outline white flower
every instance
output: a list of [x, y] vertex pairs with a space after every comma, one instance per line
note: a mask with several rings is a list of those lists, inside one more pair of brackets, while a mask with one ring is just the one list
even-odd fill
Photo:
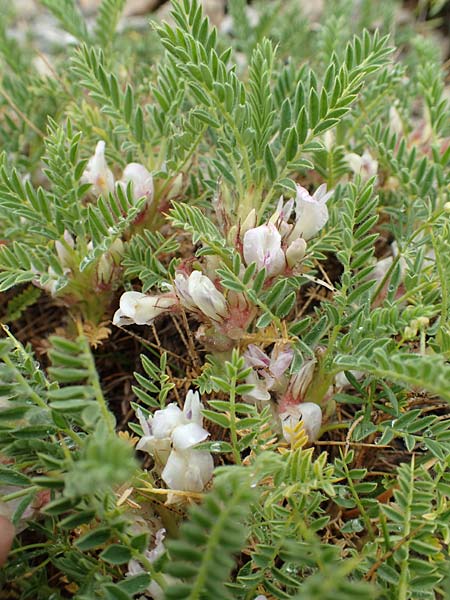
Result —
[[[338, 390], [341, 390], [352, 385], [348, 379], [343, 371], [337, 374], [335, 378], [335, 385]], [[364, 376], [364, 372], [354, 370], [350, 370], [350, 372], [357, 381], [361, 380]]]
[[361, 156], [355, 153], [348, 153], [346, 156], [347, 161], [351, 169], [356, 175], [360, 175], [363, 180], [367, 180], [376, 175], [378, 171], [378, 161], [372, 157], [371, 153], [366, 149]]
[[148, 202], [152, 200], [154, 191], [154, 187], [152, 174], [142, 165], [138, 163], [128, 163], [123, 172], [122, 181], [118, 183], [125, 187], [130, 182], [132, 182], [133, 188], [133, 196], [136, 201], [142, 197], [146, 197]]
[[[165, 537], [166, 531], [163, 527], [155, 533], [155, 544], [152, 550], [147, 549], [144, 553], [145, 558], [152, 564], [162, 556], [165, 551], [165, 547], [163, 543]], [[137, 559], [131, 559], [128, 564], [128, 569], [125, 577], [138, 575], [146, 572]], [[164, 593], [162, 589], [156, 582], [152, 581], [146, 589], [146, 590], [154, 600], [163, 600], [164, 597]]]
[[316, 365], [316, 360], [306, 360], [299, 371], [293, 374], [289, 384], [288, 393], [288, 397], [295, 402], [301, 402], [305, 397], [309, 387], [312, 382]]
[[307, 241], [313, 237], [324, 227], [328, 220], [328, 210], [326, 204], [327, 200], [331, 197], [334, 191], [326, 192], [326, 184], [321, 184], [312, 197], [307, 190], [301, 186], [297, 184], [296, 207], [296, 223], [294, 229], [288, 237], [290, 242], [300, 237]]
[[83, 183], [88, 183], [92, 184], [98, 193], [105, 194], [114, 192], [114, 177], [112, 171], [108, 168], [105, 157], [105, 141], [99, 141], [96, 147], [95, 154], [90, 158], [86, 168], [82, 176]]
[[179, 297], [181, 303], [186, 309], [191, 310], [195, 310], [196, 306], [189, 292], [189, 277], [185, 273], [181, 272], [177, 272], [175, 275], [174, 284], [174, 289]]
[[163, 479], [170, 489], [197, 492], [201, 492], [213, 475], [214, 465], [212, 456], [209, 452], [205, 451], [192, 450], [180, 451], [173, 449], [161, 475]]
[[227, 303], [223, 294], [218, 290], [210, 279], [199, 271], [195, 270], [188, 276], [180, 272], [176, 274], [174, 282], [175, 289], [179, 296], [182, 304], [189, 310], [198, 310], [211, 319], [217, 321], [221, 321], [227, 314]]
[[190, 390], [186, 397], [183, 411], [174, 403], [169, 404], [166, 408], [156, 411], [147, 421], [140, 412], [137, 413], [144, 435], [137, 445], [137, 449], [146, 451], [153, 455], [160, 463], [165, 465], [161, 474], [162, 478], [170, 489], [189, 491], [201, 491], [212, 476], [214, 467], [213, 459], [210, 453], [206, 451], [200, 451], [193, 449], [197, 444], [205, 440], [210, 435], [208, 431], [202, 427], [203, 419], [201, 413], [202, 406], [198, 392]]
[[286, 262], [284, 253], [281, 247], [281, 235], [275, 225], [269, 222], [267, 225], [262, 225], [258, 227], [250, 229], [245, 233], [243, 240], [243, 254], [247, 265], [256, 261], [257, 269], [265, 268], [268, 277], [273, 277], [283, 272], [286, 267]]
[[270, 400], [271, 396], [267, 388], [266, 381], [259, 379], [255, 371], [251, 371], [249, 375], [245, 379], [246, 384], [250, 384], [254, 386], [253, 389], [245, 394], [245, 399], [261, 402], [266, 402]]
[[301, 420], [309, 441], [312, 442], [316, 440], [320, 431], [322, 420], [322, 412], [320, 407], [316, 404], [312, 402], [307, 402], [288, 406], [285, 412], [284, 412], [279, 415], [281, 420], [283, 435], [288, 444], [291, 440], [291, 434], [298, 422]]
[[164, 296], [148, 296], [142, 293], [133, 291], [123, 293], [120, 299], [120, 307], [113, 316], [113, 324], [118, 325], [136, 324], [143, 325], [151, 323], [154, 319], [168, 310], [177, 303], [177, 299], [170, 295]]

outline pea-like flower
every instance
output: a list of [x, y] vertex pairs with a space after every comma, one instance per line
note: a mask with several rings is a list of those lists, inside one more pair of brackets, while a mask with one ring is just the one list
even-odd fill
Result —
[[294, 405], [289, 405], [285, 411], [279, 415], [281, 420], [283, 436], [287, 442], [291, 441], [292, 433], [299, 421], [302, 421], [304, 430], [307, 435], [309, 442], [313, 442], [318, 438], [322, 422], [322, 412], [320, 407], [316, 404], [312, 402], [306, 402]]
[[174, 284], [174, 288], [180, 299], [182, 305], [189, 310], [197, 310], [199, 311], [214, 321], [221, 321], [227, 314], [227, 303], [223, 294], [219, 291], [211, 280], [199, 271], [195, 270], [188, 276], [183, 272], [178, 272], [175, 277]]
[[270, 357], [255, 345], [251, 344], [244, 354], [246, 364], [254, 369], [246, 379], [246, 383], [254, 385], [254, 389], [245, 395], [246, 397], [253, 400], [262, 401], [270, 400], [271, 396], [269, 392], [272, 390], [280, 392], [284, 389], [287, 383], [285, 375], [293, 359], [293, 350], [285, 346], [275, 345]]
[[256, 261], [257, 269], [265, 268], [268, 277], [274, 277], [282, 273], [286, 267], [286, 258], [281, 246], [281, 234], [273, 223], [252, 228], [246, 231], [243, 238], [243, 254], [247, 265]]
[[206, 439], [211, 434], [202, 426], [203, 422], [201, 412], [202, 406], [198, 393], [191, 390], [187, 394], [184, 406], [182, 411], [174, 402], [170, 404], [165, 408], [157, 411], [147, 421], [142, 414], [137, 413], [144, 435], [136, 447], [153, 455], [157, 463], [164, 466], [161, 477], [170, 489], [197, 492], [202, 491], [212, 476], [214, 467], [212, 456], [209, 452], [196, 450], [195, 446]]
[[135, 324], [142, 325], [149, 324], [157, 317], [171, 309], [178, 302], [176, 297], [172, 294], [168, 294], [156, 296], [149, 296], [140, 292], [134, 291], [130, 291], [122, 294], [120, 301], [120, 307], [115, 313], [113, 319], [113, 324], [118, 325], [124, 325]]
[[[147, 561], [152, 564], [158, 560], [165, 552], [164, 540], [166, 535], [166, 530], [162, 528], [155, 533], [151, 551], [150, 549], [145, 550], [143, 554]], [[131, 559], [128, 563], [128, 569], [125, 575], [126, 577], [130, 577], [142, 574], [147, 572], [137, 559]], [[155, 600], [163, 600], [164, 596], [164, 593], [162, 589], [155, 581], [151, 581], [151, 582], [146, 589], [147, 593]], [[169, 580], [167, 577], [166, 579], [167, 583]]]
[[327, 192], [326, 184], [322, 184], [315, 192], [312, 197], [307, 189], [297, 184], [297, 192], [295, 202], [296, 222], [294, 228], [288, 237], [288, 241], [292, 241], [300, 237], [307, 241], [314, 237], [327, 223], [329, 216], [326, 201], [333, 195], [334, 190]]
[[377, 174], [378, 170], [378, 161], [372, 156], [367, 148], [361, 156], [355, 153], [347, 153], [346, 158], [351, 170], [357, 175], [361, 176], [362, 180], [366, 181]]
[[141, 164], [137, 163], [129, 163], [125, 168], [122, 175], [122, 180], [118, 183], [125, 187], [130, 181], [133, 186], [133, 198], [136, 200], [146, 196], [148, 204], [152, 201], [154, 192], [154, 186], [152, 174]]
[[105, 156], [105, 142], [100, 140], [97, 144], [94, 155], [90, 158], [86, 168], [82, 176], [83, 183], [89, 183], [93, 185], [97, 193], [106, 195], [109, 192], [114, 192], [114, 177], [112, 171], [108, 168]]

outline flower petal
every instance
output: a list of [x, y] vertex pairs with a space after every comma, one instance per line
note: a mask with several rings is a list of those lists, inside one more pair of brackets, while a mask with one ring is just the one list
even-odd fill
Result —
[[204, 407], [200, 401], [200, 397], [198, 392], [194, 392], [193, 390], [189, 390], [186, 396], [185, 403], [183, 409], [184, 415], [187, 420], [196, 423], [201, 426], [203, 421], [201, 410]]
[[326, 187], [324, 183], [316, 192], [313, 197], [309, 193], [306, 189], [301, 186], [297, 185], [296, 208], [296, 213], [297, 221], [294, 229], [295, 235], [292, 232], [289, 237], [292, 240], [301, 237], [307, 241], [316, 235], [324, 226], [327, 222], [329, 216], [326, 202], [333, 192], [326, 193]]
[[280, 417], [282, 425], [283, 436], [287, 442], [291, 442], [292, 431], [300, 420], [302, 420], [304, 429], [309, 441], [312, 442], [316, 440], [319, 434], [322, 422], [322, 413], [321, 408], [316, 404], [311, 402], [307, 402], [296, 405], [291, 405], [287, 411], [280, 414]]
[[189, 277], [188, 290], [191, 297], [197, 308], [203, 313], [211, 319], [221, 321], [223, 317], [227, 315], [227, 306], [225, 298], [222, 293], [218, 290], [210, 279], [199, 271], [193, 271]]
[[170, 489], [199, 492], [203, 490], [207, 482], [211, 479], [214, 468], [214, 464], [211, 454], [207, 452], [193, 450], [184, 452], [173, 450], [161, 475], [163, 479]]
[[89, 160], [86, 168], [82, 176], [82, 181], [93, 185], [98, 193], [106, 194], [114, 191], [114, 178], [113, 174], [107, 165], [105, 155], [105, 142], [100, 140], [97, 144], [94, 155]]
[[171, 403], [166, 408], [156, 411], [153, 416], [152, 425], [152, 431], [155, 438], [160, 439], [170, 437], [173, 431], [176, 427], [185, 423], [184, 415], [180, 409], [175, 403]]
[[192, 447], [206, 439], [210, 435], [208, 431], [196, 423], [191, 422], [185, 425], [176, 426], [172, 434], [172, 441], [174, 449], [182, 451]]
[[146, 196], [149, 202], [152, 199], [154, 191], [154, 187], [152, 174], [141, 164], [137, 163], [129, 163], [123, 171], [122, 180], [125, 185], [129, 182], [132, 182], [133, 186], [133, 197], [137, 200], [142, 197]]
[[245, 233], [243, 241], [243, 251], [244, 259], [247, 265], [255, 261], [259, 269], [265, 268], [268, 276], [273, 277], [283, 272], [286, 266], [285, 256], [281, 248], [281, 235], [273, 223], [269, 223], [249, 230]]
[[270, 363], [270, 359], [260, 348], [253, 344], [250, 344], [244, 354], [244, 357], [248, 366], [260, 368], [264, 368], [269, 367]]

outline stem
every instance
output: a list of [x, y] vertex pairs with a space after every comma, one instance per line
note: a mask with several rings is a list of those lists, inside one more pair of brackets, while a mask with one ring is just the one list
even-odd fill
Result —
[[229, 400], [230, 410], [230, 432], [231, 440], [233, 448], [233, 456], [236, 464], [241, 464], [242, 461], [238, 447], [238, 439], [236, 427], [236, 415], [235, 406], [236, 394], [235, 390], [237, 381], [236, 378], [236, 373], [231, 380], [231, 387]]
[[135, 556], [139, 563], [140, 562], [150, 575], [153, 581], [155, 581], [163, 590], [166, 588], [167, 584], [165, 577], [160, 573], [155, 570], [152, 563], [145, 557], [144, 553], [141, 553]]
[[435, 261], [439, 277], [441, 288], [442, 286], [441, 303], [441, 327], [444, 328], [447, 326], [449, 311], [449, 295], [448, 284], [444, 267], [442, 261], [442, 257], [437, 242], [436, 238], [431, 227], [430, 228], [430, 234], [435, 255]]
[[1, 495], [2, 502], [8, 502], [15, 499], [20, 498], [30, 493], [35, 491], [37, 492], [39, 488], [37, 487], [39, 486], [31, 486], [26, 488], [25, 488], [15, 492], [5, 495]]
[[50, 410], [46, 403], [44, 401], [33, 389], [25, 378], [16, 367], [13, 363], [8, 356], [4, 356], [2, 359], [6, 365], [12, 369], [18, 382], [25, 387], [27, 392], [35, 404], [41, 408], [46, 411]]
[[371, 522], [369, 516], [365, 510], [363, 505], [354, 486], [353, 481], [351, 477], [344, 457], [342, 457], [342, 464], [347, 480], [348, 485], [351, 492], [356, 505], [362, 517], [370, 539], [374, 541], [374, 534]]
[[[405, 508], [404, 521], [404, 538], [408, 541], [411, 531], [411, 507], [414, 500], [414, 482], [415, 460], [415, 456], [413, 453], [411, 463], [411, 474], [407, 500]], [[409, 595], [408, 584], [409, 554], [409, 544], [407, 541], [404, 545], [404, 557], [400, 565], [400, 573], [398, 593], [398, 600], [407, 600]]]
[[96, 369], [94, 360], [87, 341], [82, 332], [82, 327], [79, 321], [77, 325], [78, 332], [80, 336], [80, 340], [85, 354], [88, 358], [87, 364], [88, 374], [88, 378], [94, 391], [94, 396], [100, 408], [101, 413], [108, 427], [108, 429], [111, 434], [115, 434], [114, 419], [109, 410], [102, 391], [98, 374]]

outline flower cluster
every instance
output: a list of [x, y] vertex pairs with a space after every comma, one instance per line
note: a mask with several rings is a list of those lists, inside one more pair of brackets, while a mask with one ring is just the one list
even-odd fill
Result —
[[[265, 268], [268, 278], [272, 278], [293, 269], [298, 266], [305, 254], [307, 241], [314, 237], [324, 226], [328, 219], [328, 211], [326, 203], [334, 191], [327, 192], [325, 183], [316, 190], [312, 197], [304, 187], [298, 185], [295, 199], [291, 199], [285, 203], [281, 197], [276, 210], [267, 223], [256, 227], [256, 213], [252, 210], [245, 220], [240, 229], [240, 235], [244, 259], [247, 265], [255, 262], [258, 269]], [[293, 223], [288, 223], [294, 210], [295, 204], [295, 219]]]
[[134, 291], [125, 292], [121, 297], [119, 307], [113, 318], [113, 324], [120, 326], [124, 325], [135, 324], [141, 325], [150, 324], [160, 315], [170, 312], [178, 312], [183, 309], [196, 315], [199, 320], [207, 322], [213, 329], [212, 338], [204, 327], [199, 329], [198, 335], [207, 346], [207, 340], [211, 341], [211, 346], [218, 348], [217, 343], [224, 350], [233, 346], [231, 340], [240, 338], [256, 314], [255, 308], [249, 304], [243, 294], [228, 291], [227, 297], [220, 291], [209, 277], [198, 270], [194, 270], [188, 274], [185, 270], [180, 269], [176, 272], [173, 284], [167, 286], [167, 292], [157, 295], [148, 295]]
[[283, 436], [287, 442], [291, 441], [291, 432], [297, 422], [302, 420], [305, 432], [310, 442], [317, 440], [322, 422], [322, 410], [316, 403], [304, 401], [309, 387], [313, 379], [315, 365], [314, 361], [307, 361], [300, 370], [289, 378], [287, 374], [294, 355], [293, 350], [284, 344], [274, 346], [270, 357], [255, 345], [251, 344], [244, 354], [246, 365], [253, 368], [246, 379], [246, 383], [254, 385], [253, 389], [246, 394], [246, 399], [261, 402], [268, 402], [272, 397], [270, 392], [274, 392], [277, 398], [277, 411], [281, 424]]
[[[170, 311], [175, 312], [182, 309], [195, 313], [198, 318], [212, 327], [212, 333], [203, 327], [198, 331], [205, 344], [218, 350], [230, 349], [233, 345], [232, 340], [240, 339], [245, 332], [257, 313], [256, 307], [250, 304], [246, 296], [242, 293], [229, 290], [225, 293], [213, 279], [198, 269], [190, 270], [180, 265], [172, 284], [167, 284], [167, 291], [157, 295], [148, 295], [134, 291], [125, 292], [120, 299], [120, 305], [113, 318], [113, 323], [117, 325], [137, 324], [142, 325], [151, 323], [159, 316]], [[284, 203], [281, 198], [277, 209], [266, 225], [256, 226], [256, 212], [252, 211], [242, 225], [234, 241], [247, 266], [255, 262], [258, 270], [265, 268], [267, 277], [265, 286], [269, 285], [274, 278], [282, 274], [292, 272], [304, 257], [306, 248], [306, 241], [318, 233], [328, 220], [327, 200], [333, 192], [326, 192], [326, 185], [321, 185], [311, 197], [305, 188], [298, 186], [296, 198]], [[293, 223], [288, 222], [294, 209], [295, 203], [295, 219]], [[215, 271], [207, 262], [206, 271]], [[209, 263], [213, 263], [213, 257], [208, 257]]]
[[202, 491], [212, 476], [214, 466], [212, 456], [209, 452], [194, 449], [196, 445], [206, 440], [210, 433], [202, 427], [203, 419], [201, 413], [202, 406], [198, 393], [190, 390], [186, 397], [183, 411], [173, 402], [163, 409], [157, 411], [147, 419], [139, 412], [138, 417], [144, 434], [136, 448], [147, 452], [153, 456], [158, 467], [162, 467], [161, 477], [170, 489], [197, 492]]

